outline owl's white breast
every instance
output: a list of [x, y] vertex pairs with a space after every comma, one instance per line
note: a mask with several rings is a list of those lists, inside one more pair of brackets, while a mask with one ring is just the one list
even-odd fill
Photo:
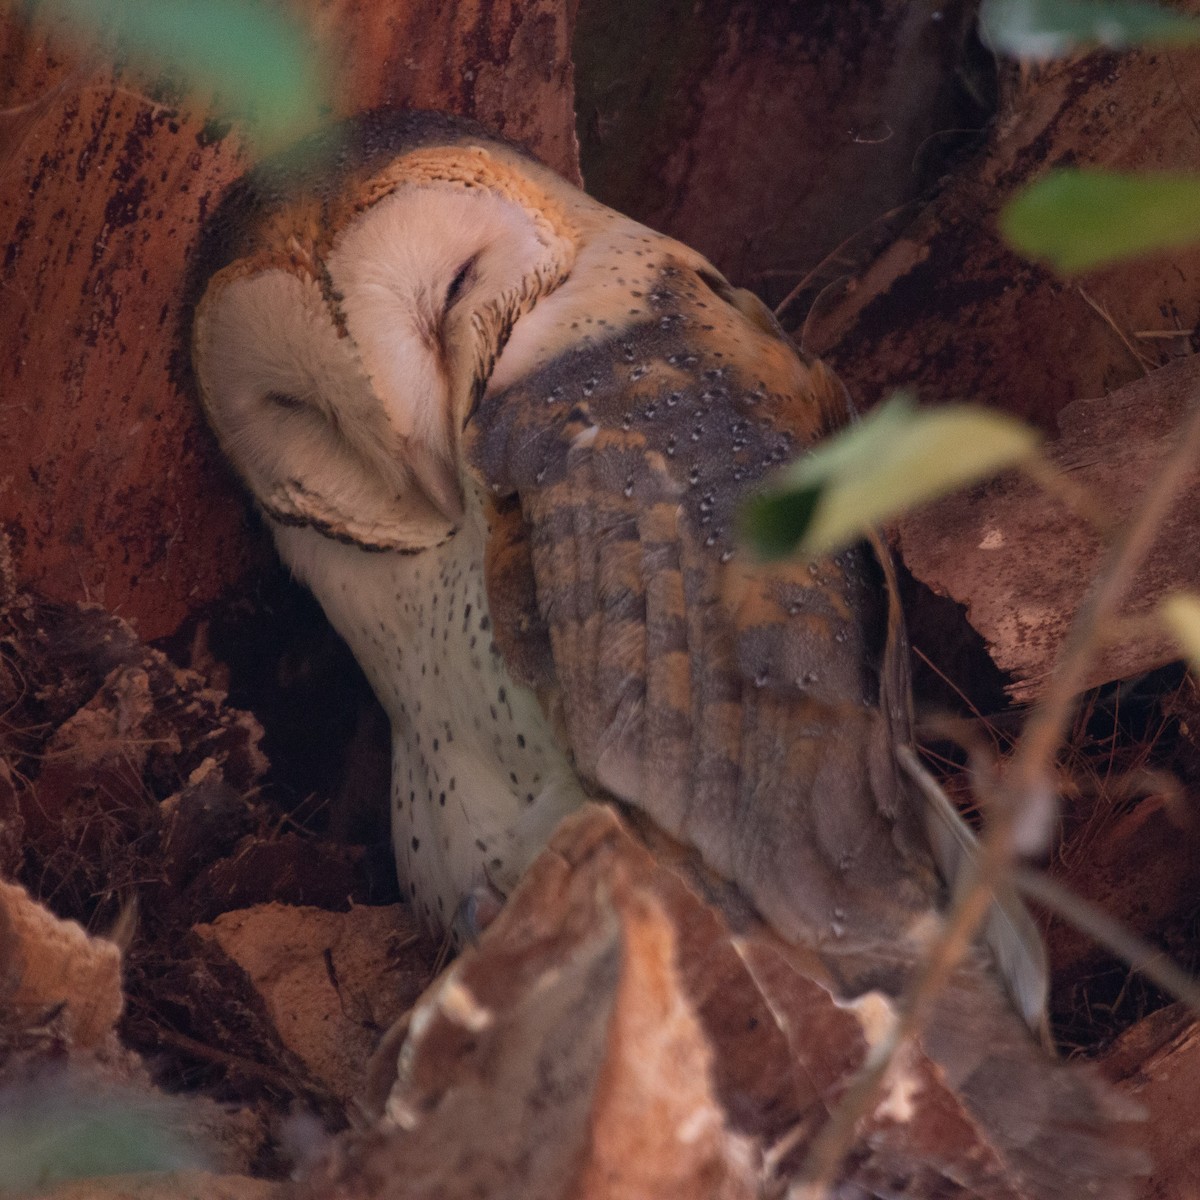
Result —
[[391, 719], [393, 734], [392, 829], [400, 883], [421, 915], [435, 928], [447, 928], [465, 895], [488, 883], [507, 893], [545, 842], [559, 818], [584, 800], [576, 777], [554, 740], [533, 694], [513, 682], [493, 641], [482, 570], [485, 529], [482, 514], [474, 504], [461, 530], [445, 544], [418, 553], [370, 552], [331, 540], [310, 529], [273, 526], [280, 553], [298, 577], [316, 594], [334, 627], [347, 642]]

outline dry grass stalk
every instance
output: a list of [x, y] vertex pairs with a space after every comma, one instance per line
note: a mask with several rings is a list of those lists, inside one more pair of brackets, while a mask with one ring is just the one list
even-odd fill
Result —
[[[1105, 563], [1073, 623], [1043, 693], [1031, 713], [1002, 775], [992, 775], [980, 798], [987, 818], [973, 877], [959, 891], [945, 917], [943, 928], [929, 949], [902, 1000], [894, 1027], [875, 1049], [847, 1090], [842, 1102], [812, 1144], [800, 1176], [789, 1192], [789, 1200], [813, 1200], [826, 1195], [855, 1139], [857, 1125], [876, 1101], [882, 1084], [904, 1046], [920, 1029], [929, 1005], [971, 945], [1001, 882], [1017, 883], [1023, 834], [1048, 801], [1058, 753], [1068, 732], [1079, 695], [1085, 688], [1087, 667], [1119, 613], [1120, 605], [1175, 499], [1189, 479], [1200, 451], [1200, 407], [1197, 403], [1183, 429], [1178, 443], [1122, 532], [1113, 540]], [[1107, 943], [1130, 958], [1131, 964], [1158, 972], [1155, 982], [1182, 984], [1182, 999], [1200, 999], [1198, 988], [1179, 971], [1179, 978], [1163, 968], [1137, 939], [1123, 933]], [[1063, 914], [1073, 920], [1084, 918], [1085, 909], [1068, 905]], [[1043, 890], [1030, 876], [1020, 876], [1027, 888]], [[1089, 928], [1108, 928], [1088, 913]]]

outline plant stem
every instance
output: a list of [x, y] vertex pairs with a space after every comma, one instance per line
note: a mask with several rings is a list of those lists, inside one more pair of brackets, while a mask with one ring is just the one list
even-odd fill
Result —
[[854, 1139], [858, 1122], [870, 1111], [883, 1081], [901, 1048], [920, 1030], [926, 1008], [967, 951], [990, 906], [995, 886], [1014, 871], [1018, 826], [1027, 806], [1037, 804], [1039, 794], [1047, 787], [1078, 696], [1086, 684], [1086, 671], [1168, 512], [1184, 485], [1194, 476], [1200, 456], [1200, 408], [1197, 404], [1158, 477], [1149, 483], [1136, 510], [1111, 547], [1093, 587], [1076, 614], [1047, 683], [992, 794], [983, 797], [988, 821], [973, 874], [969, 872], [947, 912], [943, 928], [927, 951], [899, 1004], [893, 1028], [868, 1056], [830, 1120], [814, 1140], [797, 1181], [789, 1191], [789, 1200], [814, 1200], [825, 1195]]
[[1013, 884], [1020, 893], [1060, 916], [1110, 950], [1164, 991], [1173, 996], [1200, 1015], [1200, 984], [1168, 958], [1162, 950], [1134, 934], [1121, 923], [1042, 872], [1018, 867], [1012, 874]]

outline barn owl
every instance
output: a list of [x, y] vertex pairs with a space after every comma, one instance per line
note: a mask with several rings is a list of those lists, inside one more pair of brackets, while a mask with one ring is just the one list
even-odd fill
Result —
[[[762, 568], [738, 554], [734, 512], [755, 484], [845, 419], [845, 396], [830, 372], [799, 354], [758, 299], [732, 286], [700, 254], [599, 204], [526, 155], [469, 123], [431, 114], [372, 112], [342, 128], [335, 149], [269, 165], [235, 189], [214, 217], [200, 263], [208, 284], [195, 310], [193, 356], [203, 406], [222, 448], [256, 499], [286, 564], [310, 587], [362, 665], [393, 723], [393, 837], [401, 883], [430, 925], [445, 929], [475, 896], [507, 893], [561, 816], [592, 796], [634, 806], [728, 881], [786, 938], [826, 954], [851, 995], [873, 987], [896, 992], [942, 903], [955, 842], [905, 783], [894, 748], [907, 737], [907, 685], [880, 559], [863, 545], [826, 558]], [[1027, 1020], [1035, 1024], [1042, 1002], [1037, 939], [1021, 928], [992, 940]], [[1096, 1116], [1089, 1084], [1054, 1074], [1064, 1121]], [[996, 1005], [997, 971], [981, 965], [976, 982], [988, 1012], [1019, 1023], [1015, 1008]]]
[[732, 514], [740, 496], [839, 419], [843, 395], [820, 363], [804, 363], [751, 294], [734, 290], [702, 256], [605, 208], [519, 152], [446, 118], [378, 115], [354, 125], [337, 161], [269, 169], [234, 194], [213, 222], [212, 277], [195, 314], [194, 357], [204, 408], [224, 450], [255, 496], [287, 565], [312, 589], [366, 671], [394, 726], [394, 833], [400, 876], [426, 920], [444, 927], [464, 897], [486, 884], [505, 892], [560, 816], [594, 792], [635, 804], [747, 890], [768, 919], [805, 941], [877, 939], [927, 910], [934, 879], [912, 807], [897, 803], [888, 714], [880, 705], [878, 581], [862, 551], [763, 573], [736, 556]]

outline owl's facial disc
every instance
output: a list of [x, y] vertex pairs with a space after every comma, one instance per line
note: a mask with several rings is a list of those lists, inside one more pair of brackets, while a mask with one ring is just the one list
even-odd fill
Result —
[[337, 238], [327, 260], [330, 284], [342, 319], [395, 433], [451, 462], [457, 457], [457, 440], [477, 387], [486, 383], [493, 361], [513, 322], [546, 290], [548, 274], [556, 284], [558, 273], [535, 221], [523, 206], [484, 187], [469, 187], [454, 180], [401, 184], [358, 217]]
[[226, 452], [268, 514], [280, 523], [309, 525], [325, 535], [381, 549], [423, 549], [451, 535], [463, 512], [458, 443], [463, 425], [514, 322], [565, 275], [573, 255], [569, 240], [552, 231], [539, 211], [503, 189], [504, 165], [495, 163], [501, 186], [492, 187], [478, 169], [487, 152], [471, 149], [469, 178], [459, 169], [431, 179], [426, 151], [414, 178], [394, 173], [377, 197], [344, 215], [323, 259], [271, 248], [230, 265], [213, 279], [197, 311], [193, 354], [206, 412]]
[[379, 548], [421, 548], [443, 540], [454, 524], [426, 492], [399, 454], [371, 385], [348, 338], [341, 336], [317, 282], [302, 271], [267, 264], [256, 270], [239, 262], [215, 278], [198, 308], [194, 336], [194, 358], [204, 407], [224, 450], [267, 514], [285, 525], [308, 525], [329, 536]]

